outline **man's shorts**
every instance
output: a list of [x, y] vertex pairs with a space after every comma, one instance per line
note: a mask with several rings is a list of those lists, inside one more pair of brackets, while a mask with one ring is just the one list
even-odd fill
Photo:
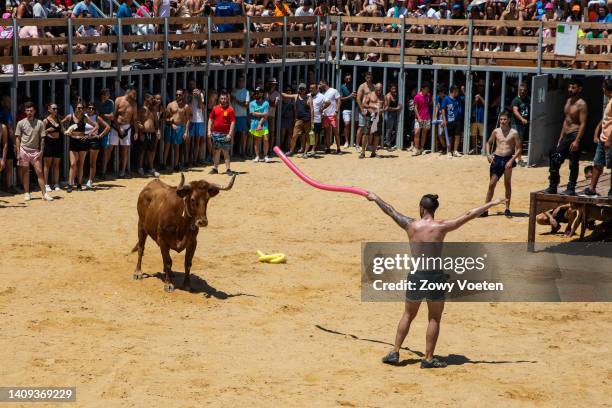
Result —
[[253, 129], [249, 132], [255, 137], [263, 137], [264, 139], [268, 139], [269, 132], [268, 129], [255, 130]]
[[135, 143], [138, 147], [140, 151], [153, 152], [155, 151], [157, 138], [155, 132], [144, 132]]
[[447, 122], [447, 130], [449, 137], [459, 135], [462, 133], [462, 129], [461, 124], [458, 120], [453, 122]]
[[361, 112], [359, 112], [358, 119], [358, 127], [360, 127], [360, 128], [365, 126], [365, 118]]
[[352, 122], [351, 121], [352, 115], [352, 111], [350, 110], [343, 110], [342, 113], [343, 122], [348, 123]]
[[607, 167], [608, 169], [612, 169], [612, 148], [605, 149], [604, 143], [600, 140], [598, 143], [593, 161], [594, 166], [598, 166]]
[[235, 126], [235, 132], [246, 132], [247, 130], [247, 119], [244, 115], [243, 117], [236, 117]]
[[223, 133], [213, 132], [212, 135], [212, 140], [214, 149], [229, 150], [231, 147], [231, 141], [228, 141], [227, 138], [228, 135]]
[[205, 136], [205, 134], [204, 123], [200, 122], [191, 122], [189, 126], [189, 135], [192, 137], [201, 137]]
[[427, 271], [418, 271], [413, 274], [409, 274], [407, 281], [413, 283], [414, 290], [406, 289], [406, 301], [420, 301], [424, 300], [429, 301], [444, 301], [446, 290], [437, 288], [435, 289], [425, 289], [421, 290], [422, 281], [427, 281], [428, 284], [439, 284], [446, 283], [449, 277], [448, 275], [441, 272]]
[[295, 123], [294, 125], [293, 132], [294, 135], [307, 135], [311, 128], [310, 121], [306, 121], [298, 119]]
[[[505, 167], [508, 162], [513, 159], [513, 156], [509, 156], [501, 157], [503, 156], [494, 155], [493, 161], [491, 162], [490, 169], [490, 176], [496, 175], [499, 179], [503, 175], [505, 171]], [[516, 161], [513, 160], [512, 168], [516, 167]]]
[[475, 122], [471, 124], [471, 135], [474, 136], [482, 136], [484, 132], [484, 124], [482, 123], [477, 123]]
[[415, 120], [415, 124], [414, 128], [417, 129], [430, 129], [431, 127], [431, 121], [429, 120]]
[[185, 132], [185, 125], [177, 125], [176, 131], [171, 125], [166, 125], [164, 140], [167, 143], [177, 145], [181, 145], [183, 141], [183, 137]]
[[334, 128], [334, 129], [338, 127], [337, 121], [337, 117], [335, 115], [333, 116], [323, 116], [323, 127], [326, 129], [330, 127]]
[[18, 162], [18, 166], [28, 167], [30, 163], [31, 164], [40, 163], [42, 162], [42, 152], [35, 149], [31, 149], [24, 146], [20, 146]]
[[316, 134], [320, 134], [322, 131], [323, 130], [322, 123], [316, 123], [316, 121], [313, 125], [313, 130]]
[[125, 124], [120, 127], [126, 132], [124, 137], [120, 138], [116, 129], [112, 128], [109, 133], [109, 141], [110, 145], [115, 146], [119, 145], [124, 146], [130, 146], [131, 142], [132, 130], [130, 124]]

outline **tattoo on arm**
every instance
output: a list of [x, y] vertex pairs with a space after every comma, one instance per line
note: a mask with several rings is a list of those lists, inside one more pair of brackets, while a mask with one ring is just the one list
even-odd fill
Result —
[[382, 211], [394, 220], [401, 228], [405, 229], [415, 220], [402, 214], [398, 212], [390, 205], [378, 197], [375, 201]]

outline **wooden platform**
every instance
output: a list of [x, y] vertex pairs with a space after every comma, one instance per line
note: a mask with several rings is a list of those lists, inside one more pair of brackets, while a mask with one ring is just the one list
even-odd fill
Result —
[[[589, 212], [603, 206], [612, 208], [612, 198], [607, 195], [610, 188], [610, 183], [611, 173], [601, 175], [596, 188], [598, 196], [587, 196], [581, 195], [571, 196], [567, 196], [559, 194], [546, 194], [544, 190], [532, 192], [530, 196], [529, 226], [528, 235], [528, 241], [529, 249], [532, 250], [534, 245], [536, 234], [536, 216], [541, 213], [555, 208], [564, 204], [571, 204], [581, 209], [582, 218], [580, 237], [582, 240], [585, 234], [587, 217]], [[582, 180], [577, 183], [576, 191], [579, 195], [590, 183], [590, 181]], [[559, 187], [558, 191], [564, 191], [567, 186], [565, 185]]]

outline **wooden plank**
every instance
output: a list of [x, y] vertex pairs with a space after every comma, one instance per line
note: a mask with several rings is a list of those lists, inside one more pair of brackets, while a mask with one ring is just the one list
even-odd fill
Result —
[[19, 39], [19, 46], [43, 45], [54, 45], [67, 44], [67, 37], [58, 37], [56, 38], [47, 37], [43, 38], [29, 38]]
[[454, 20], [449, 19], [439, 20], [433, 20], [425, 18], [405, 18], [404, 20], [406, 24], [410, 25], [443, 26], [468, 27], [470, 23], [466, 20]]
[[300, 46], [302, 45], [296, 46], [292, 46], [288, 45], [287, 48], [287, 53], [295, 53], [312, 52], [316, 52], [316, 46]]
[[8, 56], [3, 56], [1, 57], [0, 58], [0, 64], [3, 65], [11, 65], [13, 61], [12, 62], [12, 57]]
[[478, 35], [474, 35], [473, 38], [473, 42], [501, 43], [510, 44], [538, 44], [538, 37], [515, 36], [494, 36]]
[[79, 37], [75, 36], [73, 39], [73, 44], [90, 44], [107, 43], [116, 44], [117, 40], [117, 36], [107, 36]]
[[67, 19], [51, 19], [26, 18], [17, 20], [18, 27], [30, 26], [41, 27], [51, 27], [60, 26], [64, 27], [67, 26]]
[[474, 20], [474, 27], [495, 27], [518, 28], [539, 28], [539, 22], [535, 21], [529, 21], [507, 20]]
[[222, 33], [212, 33], [211, 35], [211, 39], [214, 40], [242, 40], [246, 38], [246, 37], [245, 33], [241, 31], [242, 32]]
[[287, 21], [291, 24], [295, 23], [298, 24], [312, 24], [316, 23], [317, 19], [316, 16], [305, 16], [299, 17], [293, 16], [289, 16]]
[[251, 39], [255, 39], [260, 40], [267, 38], [273, 39], [276, 38], [280, 38], [284, 37], [282, 31], [269, 31], [267, 32], [254, 32], [250, 34]]
[[274, 24], [274, 23], [283, 25], [282, 24], [284, 19], [277, 17], [252, 17], [250, 22], [257, 24]]
[[253, 55], [259, 55], [263, 54], [268, 55], [282, 55], [282, 52], [283, 48], [281, 47], [259, 47], [255, 48], [251, 48], [250, 50], [250, 54]]
[[240, 56], [244, 55], [244, 48], [222, 48], [224, 49], [217, 48], [213, 48], [211, 51], [211, 56]]
[[171, 41], [203, 41], [207, 39], [208, 34], [206, 32], [204, 33], [191, 33], [173, 34], [169, 34], [168, 36], [168, 40]]
[[497, 52], [487, 51], [489, 52], [481, 51], [474, 51], [472, 54], [473, 58], [481, 58], [498, 59], [521, 60], [537, 60], [537, 52], [525, 52], [527, 51], [519, 52]]
[[[213, 17], [212, 20], [213, 24], [246, 24], [246, 18], [243, 16], [235, 16], [233, 17]], [[275, 21], [279, 22], [278, 21], [282, 22], [282, 18], [274, 17], [272, 17]]]
[[80, 62], [101, 61], [114, 61], [118, 58], [115, 53], [106, 53], [104, 54], [74, 54], [72, 58], [74, 62]]
[[445, 57], [450, 57], [454, 58], [463, 57], [463, 58], [467, 57], [467, 50], [451, 50], [429, 49], [414, 49], [406, 48], [405, 51], [405, 55], [420, 56]]
[[[82, 25], [89, 25], [98, 26], [103, 25], [112, 26], [117, 23], [117, 19], [113, 18], [102, 18], [89, 17], [85, 18], [76, 18], [72, 19], [73, 27], [77, 28]], [[53, 21], [58, 20], [64, 23], [59, 25], [67, 26], [67, 19], [46, 19], [45, 21]]]
[[[193, 50], [169, 50], [168, 53], [168, 57], [171, 58], [176, 58], [195, 57], [199, 57], [206, 56], [206, 49], [197, 49]], [[162, 55], [160, 56], [163, 56], [163, 52], [162, 50]]]
[[[401, 50], [396, 48], [378, 47], [354, 46], [343, 46], [341, 49], [342, 52], [368, 53], [383, 54], [390, 54], [399, 55]], [[407, 52], [410, 50], [406, 49], [405, 51]], [[421, 54], [416, 54], [419, 55]]]
[[27, 65], [32, 64], [44, 64], [55, 63], [66, 62], [66, 55], [56, 55], [52, 56], [39, 56], [35, 57], [29, 56], [19, 56], [19, 63]]
[[[593, 30], [612, 30], [612, 23], [604, 23], [584, 22], [579, 23], [573, 23], [579, 25], [581, 29], [586, 30], [584, 29]], [[556, 29], [558, 24], [562, 22], [556, 22], [553, 21], [549, 22], [544, 22], [544, 28], [552, 28]]]
[[152, 34], [150, 35], [128, 35], [122, 36], [122, 42], [127, 43], [136, 42], [140, 43], [149, 42], [156, 42], [163, 41], [165, 35], [161, 34]]
[[[191, 25], [200, 24], [198, 25], [206, 26], [208, 19], [205, 17], [169, 17], [168, 20], [169, 25]], [[163, 18], [162, 21], [158, 24], [163, 24]], [[142, 24], [141, 22], [136, 24]], [[213, 18], [213, 22], [214, 20], [216, 18]], [[141, 19], [144, 20], [146, 19]]]
[[532, 192], [530, 195], [530, 209], [529, 213], [528, 236], [528, 250], [533, 252], [533, 243], [535, 242], [536, 222], [536, 217], [537, 215], [536, 210], [537, 194]]
[[443, 34], [425, 34], [427, 35], [409, 33], [405, 35], [405, 39], [411, 41], [450, 41], [454, 42], [459, 41], [468, 42], [468, 35], [459, 35], [449, 34], [450, 35]]
[[127, 59], [125, 60], [134, 59], [152, 59], [159, 58], [163, 56], [163, 49], [158, 51], [139, 51], [123, 52], [121, 55], [122, 59]]
[[341, 23], [356, 23], [365, 24], [363, 23], [372, 24], [402, 24], [402, 20], [406, 20], [399, 18], [375, 17], [351, 16], [342, 16], [341, 19]]
[[[360, 38], [365, 39], [369, 38], [376, 39], [400, 40], [400, 33], [371, 32], [367, 32], [347, 31], [342, 31], [341, 36], [342, 39], [349, 38]], [[425, 36], [420, 36], [420, 39], [425, 39]], [[429, 38], [429, 36], [426, 37]]]
[[313, 31], [288, 31], [287, 34], [287, 38], [294, 38], [298, 37], [305, 38], [310, 38], [314, 39], [316, 37], [316, 33]]

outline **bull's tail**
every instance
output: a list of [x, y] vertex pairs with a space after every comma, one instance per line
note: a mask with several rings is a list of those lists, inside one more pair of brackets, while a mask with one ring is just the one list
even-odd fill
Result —
[[131, 253], [137, 252], [139, 248], [139, 243], [136, 243], [136, 244], [131, 251]]

